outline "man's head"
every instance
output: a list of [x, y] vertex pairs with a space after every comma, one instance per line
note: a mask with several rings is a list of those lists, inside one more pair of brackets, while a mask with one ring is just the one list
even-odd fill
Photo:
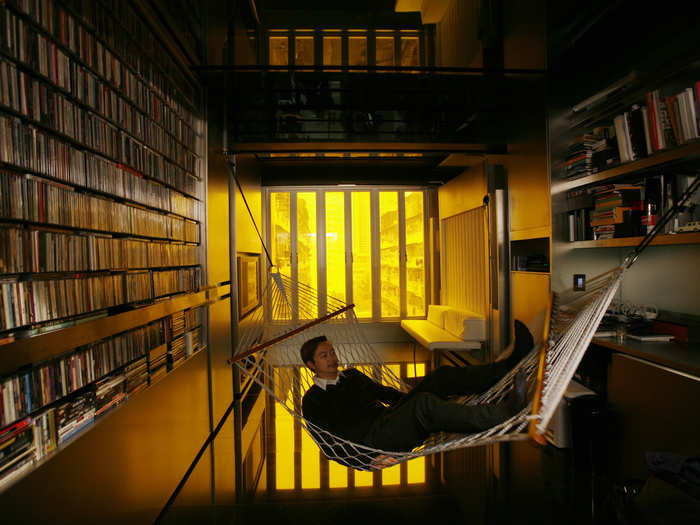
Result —
[[307, 341], [303, 344], [300, 350], [301, 357], [304, 364], [314, 372], [318, 377], [326, 379], [336, 379], [338, 372], [338, 359], [334, 349], [330, 341], [324, 336], [318, 336]]

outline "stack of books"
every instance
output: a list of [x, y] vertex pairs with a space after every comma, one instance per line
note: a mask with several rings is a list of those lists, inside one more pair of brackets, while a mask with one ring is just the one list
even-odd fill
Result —
[[95, 415], [99, 416], [104, 414], [121, 403], [126, 398], [125, 387], [125, 381], [126, 377], [122, 375], [111, 377], [106, 377], [100, 380], [95, 383], [95, 406], [96, 410]]
[[559, 165], [561, 169], [563, 177], [570, 178], [589, 175], [593, 173], [592, 164], [592, 160], [594, 148], [601, 139], [598, 135], [592, 133], [588, 133], [574, 139], [568, 146], [565, 161]]
[[172, 369], [179, 365], [185, 359], [186, 355], [186, 344], [185, 337], [184, 335], [175, 339], [170, 343], [168, 352], [169, 368]]
[[148, 368], [147, 357], [144, 356], [125, 367], [126, 387], [127, 394], [133, 394], [145, 388], [148, 384]]
[[148, 366], [150, 383], [153, 384], [158, 379], [167, 373], [167, 345], [164, 344], [149, 351], [149, 364]]
[[185, 329], [185, 315], [184, 311], [180, 311], [182, 312], [177, 312], [171, 315], [171, 336], [173, 339], [179, 337], [184, 333]]
[[626, 184], [610, 184], [594, 189], [594, 208], [590, 214], [590, 225], [593, 231], [594, 239], [606, 239], [618, 237], [632, 236], [639, 233], [643, 203], [641, 199], [641, 186]]
[[592, 164], [591, 169], [593, 173], [597, 173], [613, 167], [619, 163], [620, 159], [615, 136], [610, 127], [603, 127], [601, 132], [602, 138], [593, 144], [592, 149]]
[[26, 418], [0, 430], [0, 486], [7, 483], [20, 476], [33, 465], [34, 457], [34, 442], [33, 427], [31, 418]]
[[86, 427], [93, 423], [95, 415], [95, 391], [91, 389], [71, 400], [58, 406], [56, 410], [56, 415], [58, 426], [58, 443], [62, 444], [74, 437], [79, 432]]
[[34, 417], [34, 439], [36, 460], [40, 460], [57, 449], [57, 443], [56, 412], [54, 408], [51, 408]]

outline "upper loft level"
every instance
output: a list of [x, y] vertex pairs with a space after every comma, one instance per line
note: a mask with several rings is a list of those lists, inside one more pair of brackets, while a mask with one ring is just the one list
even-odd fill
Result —
[[251, 151], [251, 144], [267, 146], [254, 148], [275, 151], [275, 145], [289, 149], [291, 144], [330, 143], [401, 143], [419, 151], [422, 144], [444, 144], [444, 151], [463, 151], [465, 143], [481, 151], [501, 151], [518, 131], [519, 115], [532, 109], [525, 101], [541, 98], [544, 88], [544, 68], [506, 66], [503, 57], [503, 32], [491, 2], [424, 2], [420, 3], [396, 1], [322, 3], [309, 1], [292, 4], [272, 0], [259, 0], [242, 5], [236, 23], [228, 25], [220, 63], [209, 59], [208, 65], [198, 68], [204, 82], [226, 100], [225, 124], [229, 150]]

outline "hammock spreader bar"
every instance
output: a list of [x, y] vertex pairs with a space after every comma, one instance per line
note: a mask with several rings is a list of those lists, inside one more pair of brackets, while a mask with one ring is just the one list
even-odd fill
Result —
[[320, 318], [313, 320], [286, 333], [276, 337], [264, 343], [259, 344], [240, 354], [236, 354], [233, 358], [229, 359], [229, 364], [239, 361], [266, 348], [270, 347], [312, 327], [338, 316], [343, 313], [354, 308], [354, 304], [349, 304], [339, 309]]

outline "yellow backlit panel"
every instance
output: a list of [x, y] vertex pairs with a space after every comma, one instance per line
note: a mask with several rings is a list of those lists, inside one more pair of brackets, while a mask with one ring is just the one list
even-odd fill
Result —
[[367, 36], [350, 36], [348, 39], [348, 65], [353, 66], [362, 66], [368, 64], [367, 57]]
[[342, 301], [346, 299], [345, 246], [345, 201], [343, 192], [325, 192], [326, 203], [326, 259], [327, 291], [328, 295]]
[[381, 317], [400, 317], [400, 279], [399, 256], [399, 234], [398, 211], [398, 192], [379, 192], [380, 250], [381, 294]]
[[314, 65], [314, 40], [313, 36], [295, 36], [295, 65]]
[[342, 42], [340, 36], [324, 36], [322, 41], [323, 45], [323, 65], [341, 65], [342, 61]]
[[301, 192], [297, 194], [297, 220], [298, 242], [297, 248], [298, 252], [298, 281], [311, 287], [317, 290], [317, 250], [316, 227], [316, 192]]
[[401, 464], [386, 468], [382, 470], [382, 486], [400, 485], [400, 474]]
[[[420, 457], [415, 459], [411, 460], [406, 463], [407, 473], [407, 482], [410, 484], [414, 484], [425, 483], [426, 479], [426, 475], [425, 471], [426, 467], [425, 457]], [[420, 377], [424, 377], [426, 372], [426, 363], [407, 363], [407, 378]]]
[[[387, 364], [386, 366], [396, 377], [400, 377], [400, 365], [396, 364]], [[382, 379], [383, 384], [389, 386], [393, 386], [393, 384], [385, 378]]]
[[269, 65], [288, 65], [289, 40], [287, 35], [282, 36], [269, 36]]
[[301, 483], [302, 489], [315, 489], [320, 488], [320, 453], [318, 447], [306, 431], [302, 431], [302, 435], [301, 474], [302, 478]]
[[280, 490], [294, 489], [294, 418], [285, 408], [278, 404], [276, 407], [275, 418], [276, 464], [276, 488]]
[[[320, 451], [317, 445], [306, 431], [302, 429], [302, 436], [301, 445], [302, 449], [301, 458], [301, 483], [302, 489], [315, 489], [320, 488]], [[307, 390], [313, 383], [313, 374], [309, 369], [304, 367], [300, 371], [301, 378], [300, 397], [303, 397]]]
[[[273, 263], [282, 274], [291, 275], [291, 263], [290, 212], [290, 194], [286, 192], [276, 192], [271, 194], [271, 256]], [[275, 314], [277, 318], [289, 318], [289, 312], [279, 313]]]
[[353, 265], [352, 269], [353, 281], [353, 301], [356, 315], [360, 318], [372, 318], [372, 288], [371, 243], [371, 225], [370, 192], [352, 192], [352, 251]]
[[271, 233], [272, 231], [271, 255], [273, 262], [280, 272], [287, 275], [291, 275], [291, 252], [290, 229], [290, 193], [271, 193]]
[[405, 36], [400, 36], [400, 66], [419, 66], [419, 40], [417, 36], [413, 37]]
[[376, 66], [395, 66], [394, 38], [393, 37], [376, 37]]
[[407, 316], [424, 316], [426, 299], [425, 294], [425, 272], [424, 213], [423, 192], [405, 192], [405, 201], [406, 243], [406, 282]]
[[425, 375], [426, 367], [425, 363], [407, 363], [407, 378], [420, 377], [424, 377]]
[[348, 486], [348, 468], [339, 464], [334, 461], [329, 461], [329, 488], [344, 488]]
[[407, 482], [410, 484], [418, 484], [425, 483], [426, 479], [425, 473], [426, 465], [425, 461], [425, 457], [423, 456], [411, 460], [406, 463], [407, 473]]
[[355, 487], [371, 487], [373, 484], [373, 472], [363, 471], [359, 471], [357, 470], [354, 472], [355, 476]]
[[[373, 484], [373, 473], [371, 472], [354, 470], [355, 482], [355, 487], [371, 487]], [[359, 371], [371, 378], [375, 377], [374, 376], [371, 366], [366, 365], [362, 365], [357, 367]]]

